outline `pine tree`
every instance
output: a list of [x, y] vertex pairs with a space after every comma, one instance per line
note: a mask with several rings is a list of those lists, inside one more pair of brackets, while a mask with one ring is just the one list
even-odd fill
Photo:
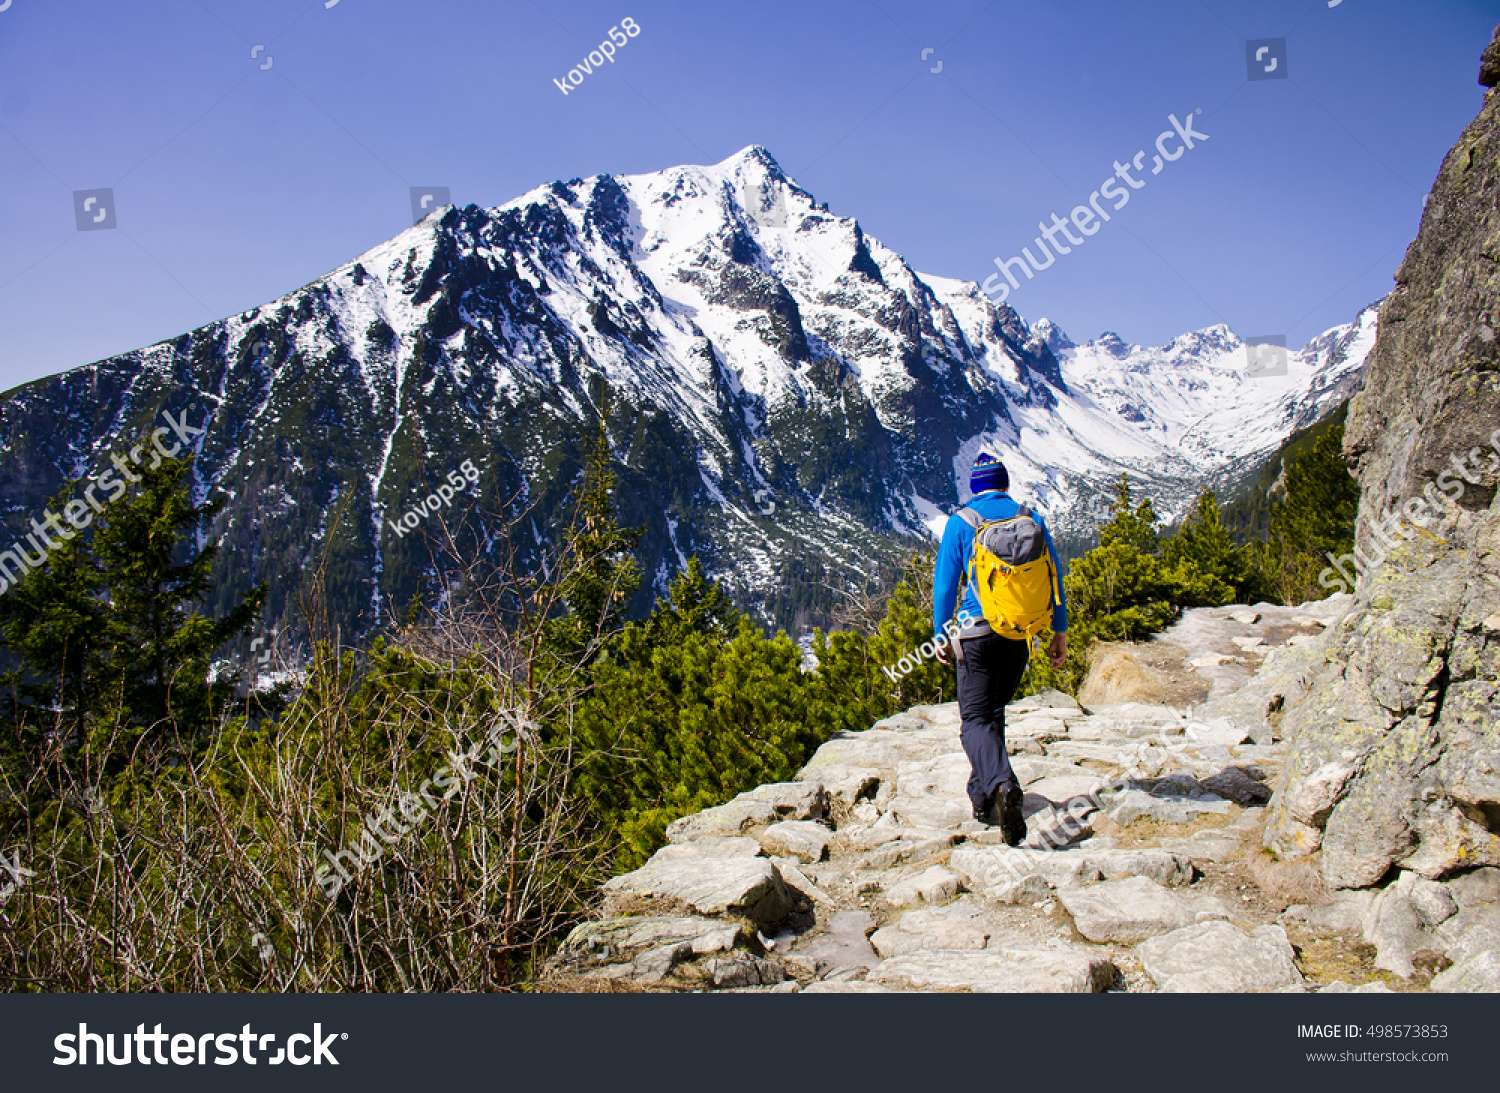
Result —
[[1249, 551], [1237, 545], [1221, 521], [1219, 504], [1213, 490], [1205, 488], [1198, 496], [1178, 532], [1167, 540], [1162, 549], [1162, 560], [1168, 580], [1176, 587], [1175, 602], [1182, 608], [1224, 605], [1244, 601], [1255, 591], [1254, 570]]
[[[225, 615], [216, 619], [202, 613], [218, 548], [197, 543], [202, 527], [218, 510], [216, 505], [194, 505], [189, 495], [191, 463], [172, 459], [137, 468], [127, 494], [107, 504], [92, 525], [55, 542], [44, 563], [22, 578], [0, 601], [0, 640], [13, 662], [8, 677], [15, 742], [23, 753], [38, 742], [38, 730], [64, 728], [65, 762], [81, 747], [94, 764], [94, 772], [119, 771], [127, 753], [149, 758], [170, 746], [180, 757], [183, 745], [195, 747], [218, 725], [238, 680], [230, 673], [208, 682], [212, 653], [248, 629], [260, 610], [265, 588], [256, 588]], [[10, 750], [12, 760], [27, 768], [34, 759]], [[61, 508], [77, 483], [53, 506]]]
[[1109, 520], [1099, 528], [1099, 546], [1074, 563], [1065, 582], [1070, 614], [1071, 643], [1082, 653], [1086, 641], [1076, 641], [1078, 629], [1103, 640], [1128, 640], [1156, 632], [1176, 617], [1175, 588], [1162, 566], [1157, 517], [1149, 497], [1134, 506], [1127, 477], [1122, 474]]
[[616, 481], [604, 417], [600, 415], [586, 454], [583, 481], [571, 525], [565, 535], [564, 561], [558, 577], [560, 598], [567, 611], [548, 628], [548, 646], [565, 663], [586, 662], [596, 655], [603, 639], [621, 627], [630, 599], [641, 580], [640, 567], [631, 554], [639, 546], [642, 530], [620, 528], [613, 496]]
[[126, 496], [105, 509], [91, 542], [110, 601], [105, 627], [109, 651], [109, 676], [120, 702], [123, 721], [142, 733], [169, 726], [185, 737], [211, 727], [231, 694], [235, 680], [223, 676], [211, 684], [207, 679], [213, 652], [253, 626], [265, 596], [264, 586], [255, 588], [224, 616], [212, 619], [199, 611], [212, 586], [211, 574], [218, 551], [216, 544], [197, 545], [203, 526], [219, 512], [224, 502], [193, 504], [190, 496], [192, 463], [173, 459], [140, 469], [138, 482]]
[[1282, 602], [1292, 604], [1325, 597], [1328, 591], [1318, 583], [1317, 576], [1327, 563], [1326, 554], [1337, 556], [1352, 550], [1360, 489], [1346, 466], [1342, 453], [1343, 425], [1337, 422], [1314, 443], [1309, 451], [1288, 461], [1285, 474], [1285, 500], [1272, 506], [1270, 538], [1258, 555], [1258, 565]]
[[[41, 729], [66, 726], [72, 741], [80, 740], [88, 716], [100, 706], [101, 676], [107, 652], [105, 629], [108, 608], [103, 596], [103, 576], [84, 533], [66, 528], [41, 566], [20, 580], [0, 601], [0, 643], [14, 656], [18, 665], [6, 674], [12, 717], [24, 744], [36, 744]], [[72, 498], [71, 489], [49, 503], [49, 511], [61, 511]]]

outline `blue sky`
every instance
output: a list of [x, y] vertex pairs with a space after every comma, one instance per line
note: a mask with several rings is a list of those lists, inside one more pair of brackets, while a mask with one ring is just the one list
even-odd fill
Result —
[[[981, 281], [1037, 234], [1037, 221], [1068, 213], [1124, 161], [1147, 150], [1174, 113], [1210, 137], [1144, 185], [1097, 234], [1009, 297], [1027, 321], [1049, 316], [1080, 341], [1108, 330], [1145, 345], [1221, 321], [1246, 335], [1282, 334], [1295, 347], [1387, 292], [1442, 156], [1482, 105], [1477, 60], [1500, 16], [1500, 0], [1144, 0], [855, 0], [720, 2], [397, 0], [178, 0], [9, 0], [0, 26], [0, 389], [142, 346], [270, 300], [320, 276], [410, 225], [409, 186], [448, 185], [456, 202], [496, 205], [550, 180], [718, 161], [751, 144], [766, 145], [793, 178], [927, 273]], [[568, 96], [554, 85], [628, 15], [642, 31]], [[77, 231], [72, 191], [113, 187], [117, 230]], [[1246, 41], [1285, 37], [1287, 79], [1247, 80]]]

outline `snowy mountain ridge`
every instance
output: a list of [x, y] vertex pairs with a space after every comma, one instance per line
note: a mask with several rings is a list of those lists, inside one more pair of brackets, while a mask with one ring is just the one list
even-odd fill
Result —
[[[1232, 485], [1255, 469], [1292, 430], [1327, 413], [1352, 390], [1374, 337], [1373, 308], [1290, 354], [1285, 377], [1247, 377], [1243, 344], [1223, 326], [1186, 334], [1159, 348], [1128, 346], [1110, 334], [1078, 346], [1046, 319], [1031, 325], [968, 282], [920, 274], [850, 218], [834, 216], [754, 145], [716, 165], [549, 183], [496, 208], [445, 208], [330, 274], [275, 301], [167, 341], [11, 391], [0, 404], [7, 521], [15, 526], [67, 477], [92, 467], [112, 443], [165, 407], [206, 418], [196, 466], [204, 490], [228, 501], [213, 531], [222, 541], [220, 594], [263, 580], [272, 585], [268, 624], [283, 620], [319, 557], [336, 559], [345, 619], [360, 631], [436, 574], [435, 554], [411, 537], [394, 538], [384, 523], [466, 458], [482, 469], [482, 495], [515, 499], [505, 514], [533, 544], [558, 520], [578, 476], [590, 424], [602, 412], [618, 468], [621, 520], [644, 528], [642, 607], [695, 552], [739, 595], [784, 622], [818, 616], [829, 586], [869, 577], [966, 497], [967, 468], [982, 445], [1003, 455], [1016, 491], [1033, 499], [1063, 537], [1082, 542], [1108, 506], [1111, 485], [1123, 471], [1152, 495], [1165, 516], [1181, 512], [1201, 484]], [[479, 552], [494, 550], [493, 529], [473, 540]]]

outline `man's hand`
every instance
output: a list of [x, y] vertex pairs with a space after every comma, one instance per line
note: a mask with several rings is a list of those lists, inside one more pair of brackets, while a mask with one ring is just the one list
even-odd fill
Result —
[[952, 666], [952, 661], [950, 655], [950, 643], [945, 637], [944, 639], [934, 639], [935, 653], [936, 659], [945, 665]]
[[1049, 644], [1047, 654], [1053, 668], [1060, 669], [1066, 660], [1067, 652], [1067, 633], [1056, 633]]

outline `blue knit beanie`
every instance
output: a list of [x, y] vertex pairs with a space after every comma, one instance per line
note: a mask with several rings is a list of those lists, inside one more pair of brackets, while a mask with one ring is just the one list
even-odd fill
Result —
[[970, 485], [971, 492], [976, 494], [989, 490], [1007, 490], [1009, 485], [1008, 473], [1002, 462], [990, 452], [981, 451], [976, 459], [971, 472]]

